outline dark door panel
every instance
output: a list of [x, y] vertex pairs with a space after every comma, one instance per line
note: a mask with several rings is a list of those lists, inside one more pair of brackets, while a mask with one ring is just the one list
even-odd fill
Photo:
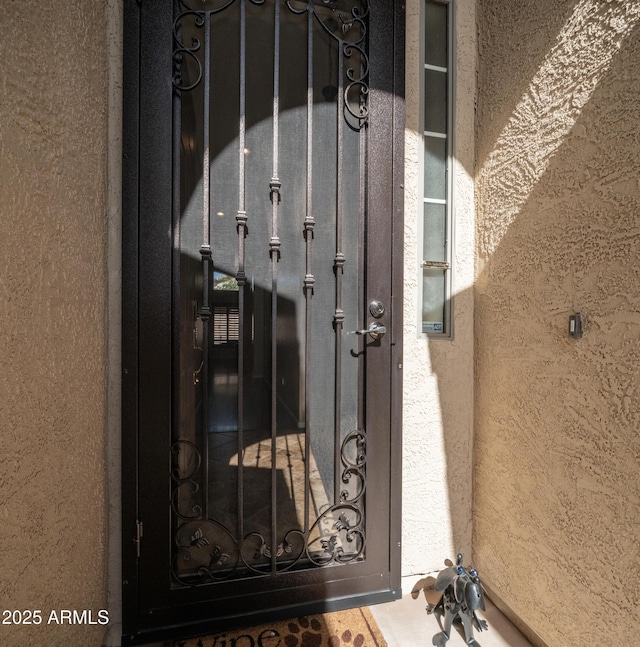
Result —
[[[394, 304], [400, 293], [401, 202], [395, 177], [402, 164], [401, 96], [402, 12], [393, 2], [359, 0], [204, 0], [127, 4], [125, 12], [125, 232], [123, 425], [124, 635], [128, 644], [275, 617], [393, 599], [399, 595], [399, 415], [400, 338]], [[364, 333], [372, 324], [384, 327], [374, 335]], [[369, 309], [375, 299], [385, 307]]]

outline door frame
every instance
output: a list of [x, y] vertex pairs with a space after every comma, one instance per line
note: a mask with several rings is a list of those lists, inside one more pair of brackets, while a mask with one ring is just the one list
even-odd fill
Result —
[[[124, 3], [123, 90], [122, 235], [123, 239], [122, 281], [122, 592], [123, 646], [165, 639], [180, 634], [167, 627], [157, 630], [140, 629], [138, 613], [139, 586], [138, 559], [144, 528], [138, 523], [140, 454], [138, 448], [138, 416], [145, 403], [140, 401], [138, 383], [140, 377], [140, 347], [138, 333], [141, 307], [139, 288], [141, 271], [139, 219], [141, 170], [140, 141], [144, 128], [140, 120], [140, 49], [141, 1], [130, 0]], [[401, 535], [402, 394], [403, 274], [404, 204], [404, 42], [405, 20], [404, 4], [399, 0], [392, 0], [391, 7], [393, 32], [383, 41], [394, 64], [394, 69], [385, 71], [390, 86], [380, 111], [385, 113], [390, 124], [389, 139], [370, 137], [370, 148], [378, 147], [378, 154], [371, 154], [369, 165], [380, 164], [390, 178], [390, 186], [370, 186], [369, 200], [378, 200], [389, 206], [390, 218], [370, 223], [373, 236], [389, 237], [391, 250], [388, 269], [391, 284], [390, 323], [390, 375], [383, 377], [390, 380], [390, 464], [388, 488], [390, 499], [389, 522], [389, 550], [390, 584], [388, 592], [365, 595], [357, 599], [360, 604], [371, 604], [400, 598]], [[328, 601], [319, 608], [317, 602], [296, 608], [296, 613], [314, 613], [352, 607], [354, 602], [341, 598]], [[189, 623], [191, 632], [199, 634], [239, 624], [237, 618], [223, 621]], [[288, 607], [280, 613], [271, 611], [253, 614], [251, 622], [290, 617], [292, 608]], [[367, 285], [368, 296], [375, 292], [376, 285]], [[372, 0], [372, 4], [378, 2], [386, 4], [389, 0]], [[148, 302], [154, 295], [145, 295]]]

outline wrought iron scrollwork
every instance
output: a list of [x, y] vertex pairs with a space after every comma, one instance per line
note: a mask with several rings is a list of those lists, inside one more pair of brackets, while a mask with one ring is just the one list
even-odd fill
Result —
[[176, 581], [182, 584], [194, 584], [194, 574], [187, 575], [178, 568], [178, 561], [194, 563], [193, 571], [196, 575], [196, 580], [205, 581], [229, 579], [236, 571], [240, 554], [239, 548], [236, 541], [228, 530], [221, 524], [209, 519], [200, 519], [184, 523], [177, 528], [174, 538], [176, 549], [174, 560], [173, 574]]
[[357, 483], [355, 493], [351, 493], [348, 489], [343, 489], [340, 495], [340, 499], [346, 503], [354, 504], [361, 500], [364, 494], [366, 486], [366, 474], [365, 470], [366, 462], [366, 437], [363, 431], [354, 431], [345, 438], [342, 445], [341, 454], [341, 458], [344, 468], [341, 478], [342, 482], [348, 485], [355, 479]]
[[[349, 58], [353, 56], [354, 52], [358, 53], [361, 61], [362, 61], [359, 74], [357, 74], [354, 67], [347, 68], [346, 74], [350, 82], [346, 86], [344, 90], [344, 105], [345, 109], [353, 118], [353, 120], [348, 119], [347, 123], [355, 129], [361, 128], [368, 118], [368, 101], [369, 87], [367, 82], [368, 72], [368, 58], [363, 48], [355, 44], [348, 44], [343, 46], [343, 51], [345, 58]], [[357, 106], [356, 110], [353, 106]]]
[[[175, 527], [174, 536], [175, 547], [173, 573], [176, 582], [185, 585], [227, 580], [242, 574], [266, 575], [270, 573], [274, 549], [260, 532], [250, 532], [238, 541], [228, 528], [216, 520], [205, 518], [202, 505], [194, 500], [202, 494], [198, 479], [201, 466], [200, 452], [191, 441], [179, 440], [172, 447], [171, 454], [176, 465], [171, 473], [174, 484], [171, 501]], [[311, 568], [350, 563], [363, 558], [366, 546], [362, 500], [366, 485], [366, 433], [359, 429], [347, 435], [341, 446], [342, 482], [348, 484], [356, 479], [355, 491], [343, 490], [340, 494], [340, 503], [326, 507], [306, 531], [296, 528], [289, 529], [284, 533], [282, 541], [275, 546], [276, 570], [282, 572], [301, 567]]]
[[[198, 86], [202, 78], [203, 71], [202, 64], [197, 54], [201, 47], [201, 39], [192, 35], [190, 46], [183, 41], [183, 27], [184, 23], [189, 17], [193, 18], [194, 26], [199, 29], [203, 28], [205, 20], [205, 12], [189, 8], [188, 5], [180, 0], [179, 4], [181, 11], [174, 21], [173, 32], [174, 42], [173, 59], [174, 63], [173, 82], [175, 88], [180, 91], [188, 91], [193, 89]], [[187, 84], [183, 84], [183, 65], [187, 56], [196, 66], [196, 75], [195, 80]]]
[[[363, 512], [358, 506], [344, 503], [332, 506], [318, 517], [311, 529], [307, 544], [307, 557], [315, 566], [326, 566], [332, 563], [344, 564], [358, 560], [363, 555], [365, 548], [365, 535], [363, 525]], [[329, 526], [325, 531], [322, 527], [323, 525]]]
[[[200, 447], [190, 440], [177, 439], [170, 448], [172, 461], [170, 505], [173, 531], [173, 575], [178, 587], [227, 580], [235, 577], [262, 576], [298, 568], [311, 568], [350, 563], [364, 558], [366, 544], [363, 502], [366, 488], [366, 433], [362, 430], [351, 431], [340, 443], [341, 425], [339, 419], [335, 428], [340, 457], [335, 457], [334, 489], [335, 497], [313, 520], [305, 511], [305, 529], [289, 528], [269, 538], [257, 531], [246, 533], [241, 523], [236, 530], [209, 516], [207, 435], [200, 427]], [[367, 17], [370, 11], [369, 0], [284, 0], [285, 6], [295, 14], [308, 13], [309, 31], [322, 30], [330, 36], [333, 50], [339, 52], [339, 90], [332, 97], [352, 130], [361, 130], [368, 120], [369, 66], [367, 51]], [[210, 77], [208, 50], [212, 16], [232, 6], [237, 0], [199, 0], [197, 7], [195, 1], [175, 0], [176, 12], [173, 25], [173, 84], [178, 104], [182, 92], [191, 91], [204, 81], [204, 95], [208, 98]], [[239, 243], [238, 284], [241, 290], [247, 279], [244, 266], [244, 239], [247, 234], [247, 213], [242, 202], [235, 216]], [[304, 235], [308, 249], [303, 288], [308, 297], [313, 293], [315, 281], [310, 260], [315, 221], [309, 210], [304, 222]], [[207, 237], [200, 248], [205, 277], [209, 276], [213, 253]], [[279, 258], [281, 242], [275, 229], [269, 243], [269, 252], [275, 265]], [[270, 184], [271, 199], [276, 210], [280, 201], [280, 182], [275, 171]], [[335, 275], [342, 275], [345, 259], [339, 243], [335, 258]], [[208, 321], [210, 313], [206, 286], [199, 317]], [[339, 302], [334, 319], [340, 329], [346, 316]], [[204, 231], [208, 233], [209, 203], [204, 197]], [[265, 5], [267, 0], [241, 0], [256, 5]], [[203, 167], [207, 179], [210, 160], [206, 156]], [[203, 184], [205, 197], [208, 191], [208, 179]], [[205, 343], [201, 349], [206, 357], [207, 347]], [[338, 116], [339, 129], [345, 125]], [[204, 114], [209, 114], [206, 101]]]
[[202, 460], [200, 452], [194, 443], [184, 439], [180, 439], [171, 446], [171, 453], [174, 458], [174, 467], [171, 473], [173, 484], [171, 500], [172, 512], [180, 519], [184, 520], [199, 519], [202, 514], [202, 507], [197, 503], [193, 503], [193, 498], [198, 495], [201, 486], [195, 478], [200, 470]]
[[[184, 41], [183, 32], [186, 21], [192, 18], [194, 28], [203, 29], [205, 25], [205, 21], [210, 20], [211, 16], [222, 12], [234, 4], [237, 0], [225, 0], [216, 7], [214, 3], [204, 0], [198, 8], [192, 7], [184, 0], [177, 0], [178, 13], [174, 20], [173, 31], [174, 42], [173, 57], [174, 64], [173, 85], [179, 91], [191, 91], [199, 85], [203, 77], [203, 64], [197, 54], [202, 48], [202, 38], [192, 35], [190, 45]], [[188, 83], [183, 83], [183, 66], [186, 57], [192, 61], [196, 69], [195, 79]], [[263, 5], [267, 0], [248, 0], [255, 5]]]
[[357, 0], [353, 6], [340, 8], [347, 3], [336, 0], [286, 0], [286, 5], [293, 14], [311, 12], [324, 31], [337, 42], [344, 60], [356, 59], [356, 64], [346, 67], [345, 74], [348, 82], [343, 86], [343, 108], [346, 121], [352, 129], [359, 130], [366, 124], [368, 117], [368, 103], [369, 87], [368, 83], [369, 61], [366, 50], [367, 34], [367, 17], [370, 11], [369, 0]]
[[[367, 35], [366, 22], [370, 9], [368, 0], [360, 0], [352, 8], [340, 9], [338, 0], [323, 0], [319, 2], [296, 0], [286, 0], [286, 5], [293, 14], [302, 14], [308, 11], [312, 12], [318, 23], [331, 38], [338, 41], [341, 52], [345, 60], [353, 59], [356, 52], [357, 65], [346, 67], [345, 74], [348, 80], [343, 89], [345, 118], [351, 127], [358, 130], [366, 123], [368, 116], [368, 87], [369, 62], [366, 50], [366, 39]], [[203, 65], [197, 53], [202, 49], [202, 39], [192, 35], [190, 45], [183, 40], [183, 28], [185, 21], [191, 18], [195, 28], [202, 29], [205, 23], [212, 15], [223, 11], [234, 4], [236, 0], [228, 0], [218, 7], [192, 8], [183, 0], [178, 0], [180, 12], [175, 18], [173, 27], [174, 45], [173, 55], [174, 65], [173, 84], [178, 91], [190, 91], [199, 85], [203, 76]], [[195, 79], [187, 83], [183, 83], [183, 67], [187, 56], [195, 66]], [[248, 0], [255, 5], [263, 5], [267, 0]]]

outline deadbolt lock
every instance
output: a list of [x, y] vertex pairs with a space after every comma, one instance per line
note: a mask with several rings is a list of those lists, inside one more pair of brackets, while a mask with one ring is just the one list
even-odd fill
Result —
[[377, 300], [373, 300], [369, 305], [369, 311], [371, 315], [375, 318], [379, 318], [383, 316], [385, 312], [385, 306], [381, 301]]

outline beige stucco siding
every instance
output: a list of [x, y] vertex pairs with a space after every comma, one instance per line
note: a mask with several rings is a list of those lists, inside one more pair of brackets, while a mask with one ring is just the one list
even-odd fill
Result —
[[[628, 584], [640, 575], [640, 481], [638, 477], [640, 405], [640, 184], [640, 4], [628, 1], [572, 0], [482, 0], [479, 13], [477, 233], [476, 338], [476, 444], [474, 486], [474, 547], [477, 568], [502, 598], [548, 645], [636, 644], [637, 587]], [[587, 320], [582, 339], [568, 337], [568, 317], [577, 311]]]
[[0, 48], [0, 211], [2, 226], [0, 241], [0, 541], [2, 556], [0, 595], [3, 609], [42, 610], [43, 624], [33, 627], [0, 625], [0, 643], [7, 646], [100, 644], [103, 626], [47, 624], [50, 610], [99, 610], [105, 608], [106, 495], [104, 458], [105, 450], [106, 239], [105, 214], [106, 79], [104, 4], [60, 2], [31, 3], [13, 2], [2, 8]]

